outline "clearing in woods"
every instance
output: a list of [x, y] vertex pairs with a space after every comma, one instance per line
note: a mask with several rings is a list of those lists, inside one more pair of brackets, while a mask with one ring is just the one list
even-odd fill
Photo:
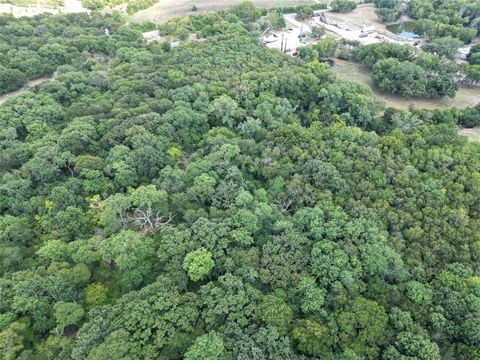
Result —
[[480, 127], [475, 127], [473, 128], [459, 128], [458, 133], [459, 131], [459, 134], [467, 137], [470, 141], [474, 141], [479, 142], [480, 140]]
[[[133, 21], [152, 21], [157, 23], [161, 23], [167, 21], [172, 18], [198, 14], [203, 12], [223, 10], [235, 5], [243, 2], [245, 0], [221, 0], [217, 1], [207, 0], [160, 0], [150, 8], [141, 11], [129, 17]], [[258, 7], [266, 8], [288, 6], [296, 6], [304, 4], [312, 4], [319, 1], [311, 0], [252, 0], [253, 4]], [[198, 10], [194, 12], [191, 10], [194, 4]]]
[[412, 98], [410, 99], [386, 93], [375, 87], [372, 80], [370, 72], [365, 66], [356, 63], [341, 61], [339, 60], [336, 72], [339, 77], [351, 81], [363, 83], [371, 87], [376, 96], [385, 102], [386, 106], [407, 109], [411, 104], [419, 108], [424, 108], [428, 109], [453, 107], [462, 108], [474, 106], [478, 103], [480, 96], [480, 88], [461, 86], [453, 99], [446, 97], [438, 99], [420, 98]]

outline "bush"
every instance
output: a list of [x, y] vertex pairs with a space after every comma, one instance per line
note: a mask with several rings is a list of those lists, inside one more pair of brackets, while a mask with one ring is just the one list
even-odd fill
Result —
[[82, 2], [83, 6], [91, 10], [99, 10], [103, 9], [106, 5], [106, 1], [104, 0], [82, 0]]
[[350, 12], [356, 9], [357, 5], [356, 1], [352, 0], [332, 0], [331, 5], [332, 11], [337, 12]]
[[478, 44], [473, 46], [472, 47], [467, 55], [467, 59], [471, 65], [480, 65], [480, 44]]
[[432, 43], [425, 45], [421, 48], [425, 51], [435, 54], [439, 56], [444, 56], [451, 60], [453, 60], [458, 49], [462, 45], [461, 41], [455, 38], [449, 36], [434, 40]]
[[479, 103], [476, 107], [467, 108], [461, 111], [461, 114], [459, 118], [458, 124], [465, 127], [470, 128], [475, 127], [480, 125], [480, 105]]
[[127, 8], [127, 12], [130, 16], [131, 15], [139, 11], [147, 8], [151, 6], [157, 2], [157, 0], [130, 0], [128, 3]]
[[297, 19], [302, 20], [309, 18], [313, 15], [313, 9], [311, 6], [305, 5], [303, 6], [299, 6], [296, 10], [296, 14]]
[[386, 8], [377, 8], [375, 12], [379, 18], [382, 22], [392, 22], [400, 18], [401, 14], [402, 13], [394, 9]]

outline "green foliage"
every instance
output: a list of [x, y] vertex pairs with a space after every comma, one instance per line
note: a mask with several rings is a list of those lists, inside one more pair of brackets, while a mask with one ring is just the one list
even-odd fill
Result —
[[100, 10], [104, 8], [107, 4], [108, 3], [104, 0], [82, 0], [82, 5], [88, 9], [91, 10]]
[[400, 61], [412, 60], [415, 56], [416, 52], [414, 48], [409, 46], [405, 46], [399, 44], [379, 43], [363, 46], [356, 46], [352, 55], [354, 59], [361, 62], [370, 67], [373, 67], [378, 61], [383, 60], [390, 58], [394, 58]]
[[433, 40], [445, 37], [450, 37], [457, 38], [465, 44], [471, 43], [477, 34], [477, 29], [471, 28], [466, 28], [461, 25], [456, 25], [446, 24], [432, 20], [428, 19], [421, 19], [416, 22], [415, 27], [415, 32], [423, 35], [430, 40]]
[[375, 302], [359, 297], [353, 300], [346, 311], [340, 313], [338, 317], [339, 335], [341, 346], [345, 349], [350, 349], [354, 350], [356, 354], [363, 356], [369, 359], [374, 359], [378, 358], [379, 351], [379, 347], [385, 340], [384, 334], [386, 329], [388, 320], [384, 308]]
[[[141, 32], [153, 29], [151, 25], [126, 24], [119, 14], [103, 15], [96, 13], [26, 18], [0, 17], [0, 65], [7, 70], [18, 69], [27, 79], [55, 72], [55, 78], [1, 104], [0, 117], [0, 359], [112, 359], [310, 359], [347, 360], [374, 359], [476, 359], [479, 353], [479, 235], [480, 161], [478, 146], [457, 135], [457, 125], [478, 126], [480, 106], [461, 109], [385, 109], [365, 86], [341, 80], [318, 58], [333, 56], [339, 43], [330, 37], [303, 49], [299, 59], [266, 48], [258, 40], [258, 25], [276, 22], [285, 9], [262, 11], [244, 3], [230, 11], [202, 14], [157, 25], [162, 34], [177, 38], [195, 32], [202, 41], [183, 41], [176, 47], [141, 40]], [[475, 81], [478, 65], [456, 65], [446, 58], [394, 44], [363, 46], [354, 45], [353, 59], [388, 75], [378, 80], [412, 95], [424, 86], [426, 97], [455, 93], [454, 73], [465, 72], [467, 81]], [[439, 21], [448, 13], [451, 25], [464, 28], [454, 4], [411, 0], [411, 6]], [[471, 19], [476, 8], [466, 3], [462, 19]], [[384, 0], [376, 5], [396, 9], [397, 3]]]
[[16, 89], [20, 87], [24, 84], [25, 79], [25, 75], [20, 71], [16, 69], [10, 69], [0, 65], [0, 94], [7, 93]]
[[407, 97], [421, 96], [434, 98], [445, 96], [454, 97], [458, 87], [458, 82], [455, 76], [459, 70], [458, 66], [444, 57], [424, 53], [418, 54], [413, 47], [396, 44], [389, 44], [383, 43], [364, 46], [359, 46], [355, 48], [352, 55], [355, 60], [363, 62], [366, 65], [373, 68], [372, 75], [373, 81], [380, 89]]
[[376, 8], [375, 12], [382, 22], [392, 22], [396, 20], [401, 17], [402, 12], [398, 10], [401, 8], [402, 2], [401, 0], [375, 0], [374, 5]]
[[467, 59], [471, 65], [480, 65], [480, 44], [477, 44], [472, 46], [468, 54], [467, 55]]
[[420, 335], [416, 335], [408, 332], [399, 333], [394, 347], [388, 348], [385, 354], [385, 359], [397, 359], [413, 357], [420, 360], [438, 360], [441, 358], [438, 346], [433, 342]]
[[100, 245], [99, 251], [103, 261], [111, 263], [113, 267], [117, 267], [121, 273], [123, 285], [127, 288], [137, 287], [142, 281], [144, 276], [149, 272], [151, 265], [149, 260], [155, 253], [152, 239], [148, 238], [143, 238], [136, 232], [129, 230], [124, 230], [102, 241]]
[[427, 92], [427, 75], [420, 66], [408, 61], [400, 62], [395, 59], [387, 59], [377, 62], [373, 68], [372, 74], [372, 78], [374, 82], [380, 89], [406, 97], [411, 97], [426, 96]]
[[235, 15], [241, 20], [250, 22], [259, 19], [261, 15], [261, 10], [255, 7], [251, 1], [245, 1], [240, 4], [233, 6], [229, 9], [229, 12]]
[[214, 360], [221, 359], [224, 348], [223, 339], [214, 331], [212, 331], [207, 334], [201, 336], [196, 339], [194, 344], [189, 348], [185, 355], [184, 360]]
[[276, 328], [280, 334], [286, 334], [290, 324], [293, 319], [293, 313], [291, 309], [287, 303], [282, 299], [270, 294], [262, 297], [262, 302], [258, 305], [257, 312], [258, 316], [261, 321], [268, 325]]
[[433, 53], [440, 56], [444, 56], [449, 59], [453, 60], [458, 49], [458, 48], [462, 46], [462, 42], [460, 40], [450, 37], [443, 37], [433, 41], [429, 44], [423, 46], [422, 49], [428, 52]]
[[183, 262], [183, 268], [187, 271], [189, 278], [193, 281], [198, 281], [203, 279], [209, 275], [214, 266], [214, 261], [211, 252], [203, 248], [201, 248], [187, 254]]
[[302, 352], [309, 355], [317, 356], [323, 353], [328, 353], [332, 345], [333, 341], [329, 332], [329, 329], [324, 325], [313, 320], [305, 319], [301, 319], [292, 331], [292, 337], [297, 343], [298, 349]]
[[394, 9], [386, 8], [378, 8], [374, 11], [382, 22], [393, 22], [400, 18], [402, 13]]
[[129, 15], [131, 15], [141, 10], [149, 8], [157, 2], [156, 0], [129, 0], [127, 5], [127, 9], [126, 10]]
[[296, 10], [296, 15], [297, 19], [302, 20], [304, 20], [310, 18], [313, 14], [314, 9], [310, 6], [306, 5], [302, 6], [299, 6]]
[[101, 283], [92, 283], [86, 287], [85, 292], [85, 301], [88, 307], [94, 307], [105, 304], [108, 299], [108, 295], [105, 286]]
[[314, 278], [303, 278], [299, 283], [295, 289], [295, 292], [301, 297], [300, 304], [300, 309], [306, 314], [319, 313], [321, 310], [325, 302], [325, 297], [326, 293], [324, 289], [319, 288], [316, 284]]
[[81, 305], [73, 302], [59, 302], [54, 305], [54, 313], [57, 325], [56, 330], [59, 334], [62, 334], [67, 326], [76, 325], [78, 324], [84, 315], [84, 311]]
[[313, 45], [309, 45], [299, 48], [299, 56], [303, 59], [308, 61], [312, 61], [317, 60], [320, 58], [324, 58], [333, 56], [340, 43], [338, 40], [332, 37], [325, 37]]
[[357, 6], [357, 2], [354, 0], [333, 0], [330, 4], [332, 11], [337, 12], [344, 12], [344, 13], [353, 11]]

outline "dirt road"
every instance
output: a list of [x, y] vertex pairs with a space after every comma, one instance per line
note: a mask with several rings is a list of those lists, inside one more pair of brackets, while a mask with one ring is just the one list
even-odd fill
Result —
[[44, 78], [40, 78], [33, 80], [29, 81], [25, 86], [19, 89], [12, 92], [6, 94], [0, 95], [0, 105], [1, 105], [6, 101], [11, 98], [15, 96], [23, 93], [28, 91], [33, 87], [44, 82], [53, 79], [50, 77], [42, 77]]

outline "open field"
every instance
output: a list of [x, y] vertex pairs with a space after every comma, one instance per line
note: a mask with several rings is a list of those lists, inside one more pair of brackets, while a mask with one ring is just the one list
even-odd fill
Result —
[[[131, 16], [129, 20], [136, 21], [153, 21], [159, 23], [167, 21], [172, 18], [198, 14], [203, 12], [223, 10], [240, 3], [244, 0], [219, 0], [215, 1], [209, 0], [159, 0], [156, 4], [149, 8], [141, 11]], [[258, 7], [268, 8], [272, 7], [291, 6], [316, 3], [314, 0], [252, 0], [253, 4]], [[198, 11], [194, 12], [191, 11], [193, 4], [197, 5]]]
[[459, 128], [458, 133], [459, 131], [459, 134], [467, 137], [470, 141], [474, 141], [476, 142], [480, 141], [480, 127], [476, 127], [474, 128], [469, 129], [465, 128]]
[[75, 13], [84, 12], [88, 10], [82, 6], [81, 0], [64, 0], [63, 6], [55, 7], [43, 5], [43, 1], [38, 1], [38, 3], [34, 5], [29, 5], [23, 6], [15, 5], [4, 3], [0, 3], [0, 13], [6, 13], [11, 14], [16, 17], [29, 16], [35, 16], [44, 13], [58, 14], [67, 13]]
[[457, 93], [456, 97], [452, 99], [446, 97], [439, 99], [430, 99], [426, 98], [422, 99], [408, 99], [398, 96], [386, 93], [375, 87], [371, 78], [370, 72], [365, 66], [356, 63], [339, 61], [336, 72], [339, 77], [351, 81], [355, 81], [366, 84], [371, 87], [375, 95], [385, 102], [387, 106], [407, 109], [411, 104], [419, 108], [425, 108], [429, 109], [453, 107], [462, 108], [476, 105], [480, 100], [480, 88], [461, 87]]

